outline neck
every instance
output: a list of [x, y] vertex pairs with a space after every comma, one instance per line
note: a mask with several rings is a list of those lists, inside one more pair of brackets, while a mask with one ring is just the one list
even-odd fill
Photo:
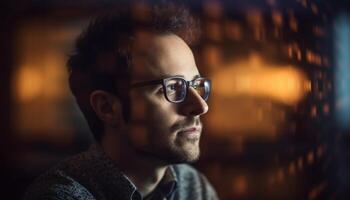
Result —
[[167, 168], [167, 165], [162, 165], [153, 158], [148, 158], [142, 155], [141, 155], [128, 145], [120, 135], [123, 133], [117, 133], [105, 133], [101, 145], [107, 155], [118, 164], [118, 168], [131, 180], [138, 190], [142, 195], [144, 197], [151, 193], [156, 187], [159, 183], [163, 177]]

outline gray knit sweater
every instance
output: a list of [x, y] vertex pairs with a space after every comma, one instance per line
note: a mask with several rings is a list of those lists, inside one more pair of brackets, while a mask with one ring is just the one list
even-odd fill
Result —
[[152, 199], [167, 200], [202, 200], [206, 199], [211, 200], [218, 199], [215, 191], [206, 178], [192, 167], [186, 164], [181, 164], [169, 166], [163, 178], [155, 190], [148, 196], [143, 198], [133, 183], [120, 171], [116, 165], [103, 151], [98, 145], [93, 145], [89, 150], [66, 160], [44, 174], [37, 179], [28, 189], [23, 200], [117, 200], [148, 200]]

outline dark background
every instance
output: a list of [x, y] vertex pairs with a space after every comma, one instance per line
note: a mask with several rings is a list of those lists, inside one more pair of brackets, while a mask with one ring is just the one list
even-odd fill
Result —
[[[194, 165], [203, 172], [213, 184], [221, 199], [348, 199], [350, 188], [349, 160], [350, 88], [347, 83], [350, 79], [349, 43], [350, 12], [348, 1], [294, 0], [254, 0], [243, 1], [234, 0], [230, 1], [195, 1], [185, 2], [201, 20], [203, 31], [199, 46], [193, 50], [200, 70], [213, 79], [213, 93], [209, 102], [210, 111], [203, 119], [205, 128], [201, 145], [203, 157]], [[1, 199], [19, 199], [25, 189], [34, 178], [62, 159], [86, 149], [93, 140], [67, 86], [65, 64], [68, 55], [72, 50], [74, 39], [92, 17], [109, 12], [117, 12], [127, 6], [128, 1], [96, 0], [73, 1], [51, 0], [15, 0], [0, 2], [0, 70], [0, 149]], [[136, 14], [141, 16], [147, 11], [148, 3], [132, 3]]]

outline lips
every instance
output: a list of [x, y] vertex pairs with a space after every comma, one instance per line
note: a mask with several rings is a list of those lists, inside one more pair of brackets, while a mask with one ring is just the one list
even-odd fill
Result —
[[179, 133], [179, 135], [189, 138], [199, 138], [201, 131], [200, 132], [201, 128], [199, 127], [189, 127], [191, 128], [186, 128], [181, 130], [177, 133]]
[[199, 129], [195, 127], [190, 127], [192, 128], [188, 128], [180, 130], [179, 132], [184, 133], [191, 133], [198, 132]]

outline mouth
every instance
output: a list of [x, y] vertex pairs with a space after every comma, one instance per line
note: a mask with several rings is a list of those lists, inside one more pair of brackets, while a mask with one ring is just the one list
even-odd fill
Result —
[[199, 127], [189, 127], [191, 128], [186, 128], [179, 131], [178, 134], [182, 136], [186, 137], [190, 139], [199, 138], [201, 133], [201, 128]]

